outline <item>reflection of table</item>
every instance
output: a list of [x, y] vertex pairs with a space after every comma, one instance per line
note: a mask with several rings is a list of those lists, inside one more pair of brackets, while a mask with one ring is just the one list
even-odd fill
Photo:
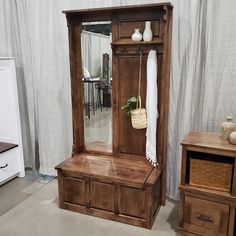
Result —
[[[86, 84], [88, 85], [87, 88], [87, 93], [88, 101], [86, 105], [85, 97], [84, 96], [84, 101], [86, 112], [86, 116], [87, 114], [90, 119], [90, 109], [92, 106], [94, 116], [95, 114], [95, 109], [94, 92], [94, 85], [96, 82], [97, 84], [99, 80], [100, 82], [100, 78], [98, 77], [91, 77], [87, 78], [84, 78], [82, 79], [84, 84], [88, 83]], [[90, 91], [92, 90], [92, 92]], [[90, 93], [91, 92], [91, 95]]]

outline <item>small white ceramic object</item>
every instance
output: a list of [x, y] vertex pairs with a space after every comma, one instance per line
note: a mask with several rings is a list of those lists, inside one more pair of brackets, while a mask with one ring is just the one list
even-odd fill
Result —
[[150, 21], [146, 21], [145, 24], [145, 29], [143, 35], [143, 40], [146, 41], [152, 41], [153, 35], [151, 28], [151, 23]]
[[227, 140], [228, 140], [230, 135], [234, 130], [235, 132], [235, 125], [232, 121], [232, 117], [231, 116], [227, 116], [227, 121], [223, 122], [222, 125], [222, 139]]
[[229, 139], [230, 143], [236, 145], [236, 131], [234, 131], [230, 134]]
[[142, 39], [142, 35], [139, 31], [139, 29], [135, 29], [135, 31], [132, 35], [132, 37], [131, 37], [133, 41], [141, 41]]

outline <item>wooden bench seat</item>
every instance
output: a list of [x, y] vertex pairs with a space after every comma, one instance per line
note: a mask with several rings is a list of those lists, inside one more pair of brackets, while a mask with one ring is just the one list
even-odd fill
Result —
[[110, 156], [97, 155], [85, 153], [81, 153], [65, 161], [57, 166], [59, 182], [60, 200], [60, 207], [66, 209], [97, 216], [105, 218], [148, 228], [150, 228], [161, 203], [161, 181], [159, 177], [162, 170], [161, 168], [153, 168], [147, 160], [133, 160], [125, 158], [121, 158]]
[[132, 160], [121, 158], [117, 158], [110, 156], [103, 156], [88, 154], [79, 154], [68, 160], [68, 161], [64, 162], [62, 166], [58, 166], [62, 171], [87, 176], [91, 176], [103, 178], [117, 182], [123, 183], [123, 182], [140, 184], [144, 184], [146, 180], [150, 174], [153, 168], [145, 159], [144, 161], [138, 160]]

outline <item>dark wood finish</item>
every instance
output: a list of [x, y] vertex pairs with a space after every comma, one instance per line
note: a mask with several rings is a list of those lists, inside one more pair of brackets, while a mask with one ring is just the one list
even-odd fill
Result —
[[17, 144], [8, 143], [4, 142], [0, 142], [0, 154], [5, 152], [18, 146]]
[[235, 235], [236, 231], [235, 226], [236, 218], [236, 214], [235, 207], [233, 207], [233, 209], [232, 207], [230, 211], [229, 222], [229, 233], [227, 234], [232, 235], [236, 236]]
[[150, 203], [152, 202], [152, 204], [150, 208], [151, 210], [152, 208], [152, 212], [149, 213], [153, 215], [153, 216], [155, 215], [161, 201], [161, 192], [159, 190], [161, 187], [161, 181], [159, 178], [152, 187], [151, 196], [153, 197], [153, 201], [149, 201]]
[[[161, 205], [165, 205], [166, 183], [167, 127], [168, 117], [169, 78], [170, 66], [172, 15], [172, 6], [169, 2], [159, 4], [153, 4], [133, 6], [65, 11], [67, 19], [69, 34], [72, 103], [73, 117], [73, 157], [57, 166], [59, 189], [59, 206], [62, 208], [121, 222], [148, 228], [151, 228]], [[82, 69], [80, 33], [81, 29], [81, 23], [89, 21], [111, 21], [112, 31], [112, 146], [97, 142], [85, 147], [84, 134]], [[146, 77], [147, 57], [151, 48], [157, 51], [158, 74], [157, 79], [158, 88], [159, 114], [157, 133], [157, 156], [159, 164], [157, 168], [152, 167], [145, 157], [145, 130], [136, 130], [131, 127], [130, 118], [121, 108], [130, 96], [138, 95], [139, 56], [142, 51], [142, 81], [141, 88], [142, 106], [145, 107], [146, 89]], [[131, 40], [131, 35], [137, 27], [144, 31], [145, 21], [150, 21], [154, 37], [151, 42], [135, 42]]]
[[83, 179], [69, 177], [65, 177], [64, 180], [64, 184], [65, 188], [64, 193], [64, 201], [70, 203], [78, 204], [81, 205], [85, 205], [85, 180]]
[[162, 173], [163, 169], [153, 168], [148, 163], [143, 160], [136, 160], [135, 166], [133, 160], [122, 158], [117, 158], [110, 156], [103, 156], [81, 153], [66, 161], [56, 167], [59, 174], [58, 178], [59, 182], [60, 204], [60, 208], [68, 209], [105, 218], [148, 228], [151, 228], [157, 213], [160, 206], [161, 186], [159, 177]]
[[77, 155], [65, 162], [62, 167], [58, 167], [56, 168], [68, 173], [81, 174], [86, 174], [87, 176], [91, 176], [103, 178], [107, 180], [110, 180], [114, 182], [125, 183], [144, 184], [149, 175], [153, 168], [149, 163], [143, 160], [137, 161], [136, 159], [135, 165], [132, 160], [126, 159], [117, 158], [110, 156], [95, 155], [83, 153]]
[[[112, 130], [114, 135], [112, 137], [113, 154], [117, 156], [119, 153], [119, 136], [117, 135], [119, 132], [118, 124], [120, 119], [119, 116], [120, 105], [118, 101], [119, 101], [119, 94], [118, 90], [119, 86], [119, 81], [118, 79], [112, 80], [112, 126]], [[112, 53], [112, 78], [119, 78], [119, 72], [117, 69], [118, 61], [118, 57], [115, 56], [115, 51], [113, 48]], [[112, 31], [112, 42], [113, 42], [117, 41], [118, 37], [118, 22], [119, 22], [117, 18], [115, 18], [114, 20], [113, 18]]]
[[91, 181], [90, 184], [91, 202], [91, 208], [95, 208], [103, 210], [112, 211], [114, 211], [114, 204], [113, 206], [114, 200], [114, 185], [112, 184], [99, 182], [95, 181]]
[[[232, 195], [236, 196], [236, 171], [234, 170], [233, 174], [232, 189]], [[235, 155], [234, 168], [236, 168], [236, 152]]]
[[187, 165], [186, 161], [187, 159], [186, 155], [187, 153], [186, 148], [184, 145], [182, 148], [182, 161], [181, 176], [181, 183], [182, 185], [186, 183], [186, 169]]
[[[111, 13], [119, 13], [123, 16], [124, 12], [130, 13], [134, 11], [143, 10], [159, 10], [163, 8], [165, 6], [172, 8], [173, 8], [173, 5], [171, 3], [167, 2], [165, 3], [145, 4], [146, 5], [139, 4], [141, 5], [133, 5], [116, 7], [98, 8], [89, 9], [75, 10], [66, 10], [62, 12], [69, 15], [77, 15], [81, 16], [83, 22], [84, 21], [86, 17], [90, 17], [93, 15], [100, 14], [104, 14], [108, 16], [109, 17], [108, 20], [111, 20]], [[92, 19], [89, 19], [89, 21], [92, 21]]]
[[229, 211], [229, 205], [226, 205], [213, 202], [192, 197], [186, 196], [185, 197], [184, 218], [184, 222], [183, 227], [188, 230], [199, 233], [213, 236], [217, 235], [222, 236], [227, 234], [228, 227]]
[[[163, 26], [160, 31], [163, 31], [161, 36], [164, 40], [163, 57], [160, 61], [162, 64], [161, 75], [158, 80], [159, 86], [159, 92], [160, 92], [158, 100], [159, 100], [159, 115], [158, 130], [159, 134], [157, 136], [157, 147], [158, 153], [157, 151], [158, 158], [160, 163], [166, 166], [167, 160], [167, 148], [168, 126], [168, 120], [169, 98], [169, 94], [170, 72], [171, 48], [172, 40], [172, 8], [164, 6], [165, 13], [164, 18], [165, 23], [161, 22]], [[162, 182], [162, 193], [161, 200], [163, 206], [165, 203], [166, 183], [166, 167], [163, 171]]]
[[120, 213], [126, 215], [144, 219], [145, 215], [145, 191], [144, 189], [140, 189], [123, 186], [121, 186], [120, 189], [120, 197], [119, 201], [120, 205]]
[[[119, 152], [124, 153], [128, 153], [136, 155], [145, 155], [146, 138], [145, 134], [147, 129], [142, 129], [140, 130], [132, 128], [130, 118], [124, 110], [119, 109], [119, 115], [120, 119], [119, 123]], [[119, 102], [119, 107], [127, 103], [127, 99], [132, 95], [138, 95], [138, 75], [139, 71], [138, 67], [140, 58], [138, 53], [134, 56], [119, 56], [118, 62], [120, 74], [119, 72], [119, 88], [118, 90], [120, 95]], [[147, 59], [148, 58], [144, 57], [142, 63], [142, 73], [141, 88], [142, 107], [146, 106], [145, 105], [146, 95], [146, 63]], [[128, 66], [129, 70], [126, 69]]]
[[223, 199], [225, 203], [236, 203], [236, 197], [232, 195], [229, 193], [222, 191], [216, 190], [212, 189], [214, 190], [204, 188], [194, 187], [196, 186], [184, 185], [185, 186], [180, 185], [180, 190], [183, 190], [184, 193], [189, 195], [189, 194], [194, 196], [198, 195], [199, 197], [202, 195], [203, 195], [208, 199], [212, 199], [217, 202], [218, 201], [222, 202], [220, 201]]
[[180, 195], [179, 208], [179, 229], [183, 229], [183, 225], [184, 211], [184, 196], [183, 191], [180, 191]]
[[96, 154], [98, 152], [105, 155], [106, 154], [112, 153], [112, 144], [108, 142], [107, 142], [96, 141], [92, 143], [87, 145], [86, 148], [86, 150], [87, 152]]
[[[165, 164], [166, 154], [168, 111], [169, 75], [169, 68], [171, 45], [172, 8], [166, 7], [164, 6], [161, 11], [147, 11], [135, 12], [134, 14], [126, 13], [114, 17], [114, 28], [116, 31], [112, 38], [113, 54], [113, 59], [116, 63], [113, 68], [114, 76], [119, 82], [113, 87], [115, 91], [119, 91], [120, 96], [116, 96], [115, 104], [117, 104], [119, 109], [116, 112], [116, 117], [119, 117], [118, 123], [114, 124], [118, 126], [117, 130], [118, 134], [118, 153], [129, 153], [137, 155], [144, 155], [145, 151], [145, 143], [146, 139], [145, 134], [142, 130], [134, 130], [130, 124], [130, 119], [120, 108], [132, 94], [137, 94], [138, 86], [138, 65], [141, 50], [143, 54], [142, 71], [142, 78], [141, 95], [143, 104], [145, 104], [146, 93], [146, 65], [147, 55], [150, 49], [155, 49], [157, 52], [158, 62], [158, 95], [159, 105], [158, 109], [160, 114], [158, 121], [157, 146], [159, 162]], [[130, 32], [130, 28], [134, 24], [144, 24], [145, 19], [149, 19], [152, 23], [156, 37], [150, 42], [133, 42], [130, 38], [126, 37]], [[163, 183], [162, 184], [165, 189], [165, 173], [162, 178]], [[165, 194], [163, 190], [162, 200], [164, 205]], [[157, 26], [153, 23], [158, 22]]]
[[[145, 53], [149, 53], [148, 52], [153, 46], [159, 47], [159, 53], [163, 53], [163, 51], [161, 51], [163, 42], [163, 40], [158, 38], [156, 39], [151, 40], [153, 41], [140, 41], [136, 42], [130, 39], [121, 39], [118, 41], [113, 42], [112, 41], [111, 46], [129, 46], [131, 47], [126, 49], [122, 48], [121, 49], [120, 51], [116, 50], [116, 54], [127, 52], [127, 50], [129, 50], [129, 54], [134, 53], [138, 53], [140, 50], [142, 45], [146, 47], [141, 50]], [[148, 50], [147, 46], [151, 48]], [[131, 50], [134, 48], [136, 50]]]
[[[193, 131], [180, 143], [183, 145], [182, 152], [182, 162], [181, 181], [180, 190], [181, 194], [179, 210], [179, 230], [198, 235], [211, 236], [215, 235], [224, 236], [233, 236], [235, 233], [235, 219], [236, 197], [234, 192], [235, 182], [235, 172], [236, 146], [230, 144], [226, 141], [222, 139], [220, 134], [216, 133]], [[189, 179], [190, 171], [189, 162], [190, 156], [195, 152], [197, 152], [197, 156], [206, 158], [207, 156], [213, 160], [217, 157], [217, 161], [233, 160], [234, 167], [232, 181], [232, 188], [230, 192], [224, 192], [226, 191], [211, 189], [209, 185], [207, 188], [189, 185]]]
[[71, 22], [68, 18], [69, 48], [70, 46], [70, 63], [71, 85], [72, 111], [73, 133], [73, 146], [72, 150], [73, 154], [79, 153], [84, 151], [85, 147], [84, 134], [84, 124], [83, 103], [83, 80], [82, 82], [83, 74], [81, 56], [81, 38], [80, 34], [81, 28], [80, 22], [72, 20]]

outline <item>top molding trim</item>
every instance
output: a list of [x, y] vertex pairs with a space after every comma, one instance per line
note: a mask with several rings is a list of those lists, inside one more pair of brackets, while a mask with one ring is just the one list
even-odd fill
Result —
[[77, 10], [67, 10], [63, 11], [64, 14], [69, 15], [76, 15], [93, 14], [98, 13], [96, 14], [107, 13], [116, 13], [121, 11], [138, 10], [155, 10], [155, 8], [159, 8], [158, 9], [166, 7], [171, 8], [175, 7], [169, 2], [167, 2], [165, 3], [146, 4], [132, 5], [122, 6], [116, 7], [98, 8], [83, 9]]

